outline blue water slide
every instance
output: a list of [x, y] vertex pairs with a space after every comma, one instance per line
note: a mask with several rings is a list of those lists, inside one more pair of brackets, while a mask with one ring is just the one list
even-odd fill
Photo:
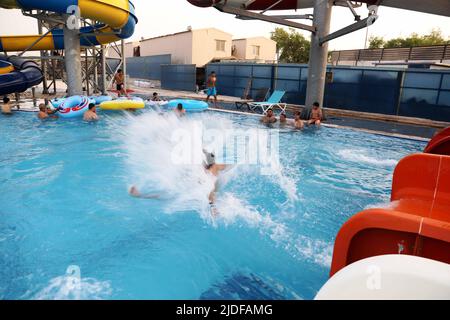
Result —
[[14, 71], [8, 72], [9, 73], [0, 74], [0, 95], [5, 95], [18, 92], [22, 92], [26, 91], [29, 87], [35, 86], [41, 83], [43, 79], [43, 74], [41, 69], [38, 64], [33, 61], [25, 59], [20, 57], [14, 56], [8, 57], [4, 55], [0, 54], [0, 65], [10, 64], [14, 67]]

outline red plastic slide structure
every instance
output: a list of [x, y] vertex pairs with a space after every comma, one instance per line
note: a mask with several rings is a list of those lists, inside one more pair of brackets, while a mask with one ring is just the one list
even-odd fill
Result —
[[[360, 212], [351, 218], [343, 225], [336, 238], [330, 276], [352, 263], [370, 257], [389, 254], [402, 254], [418, 256], [443, 262], [450, 263], [450, 156], [423, 153], [408, 156], [401, 160], [395, 169], [391, 197], [391, 205], [387, 208], [371, 209]], [[437, 141], [443, 141], [437, 135]], [[443, 145], [436, 142], [435, 146]]]
[[447, 128], [443, 130], [433, 137], [423, 152], [428, 153], [435, 154], [446, 155], [450, 156], [450, 127]]

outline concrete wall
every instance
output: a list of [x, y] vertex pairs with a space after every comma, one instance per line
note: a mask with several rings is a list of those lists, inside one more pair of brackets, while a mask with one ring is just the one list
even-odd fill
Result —
[[232, 42], [233, 48], [234, 46], [233, 56], [240, 60], [246, 60], [247, 52], [247, 40], [245, 39], [236, 39], [238, 40], [233, 40]]
[[[193, 30], [193, 39], [192, 43], [193, 51], [192, 62], [190, 63], [197, 65], [197, 67], [203, 67], [213, 59], [216, 58], [227, 58], [231, 57], [232, 39], [232, 35], [217, 29], [213, 28], [209, 28], [207, 29]], [[217, 40], [221, 41], [225, 41], [225, 46], [224, 51], [220, 51], [216, 50]]]
[[193, 64], [193, 52], [192, 48], [193, 38], [193, 32], [189, 31], [185, 32], [144, 40], [140, 42], [140, 52], [142, 57], [147, 56], [151, 56], [169, 54], [172, 56], [172, 64]]
[[[233, 40], [233, 44], [236, 49], [235, 53], [235, 57], [241, 60], [253, 60], [272, 61], [276, 61], [276, 42], [270, 39], [263, 37], [255, 37], [251, 38]], [[259, 49], [259, 55], [255, 55], [253, 47], [258, 45]]]
[[[125, 55], [128, 59], [128, 57], [133, 57], [134, 47], [139, 46], [139, 42], [129, 42], [125, 44]], [[119, 58], [119, 56], [116, 51], [112, 48], [110, 48], [107, 52], [107, 57], [110, 58]], [[120, 49], [120, 43], [119, 45], [119, 51]]]

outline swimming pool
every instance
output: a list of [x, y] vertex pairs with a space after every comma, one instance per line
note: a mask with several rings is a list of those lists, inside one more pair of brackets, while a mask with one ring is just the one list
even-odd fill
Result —
[[[120, 113], [105, 113], [99, 123], [84, 123], [78, 120], [38, 121], [35, 114], [15, 113], [12, 118], [0, 117], [0, 299], [312, 299], [328, 277], [334, 238], [341, 225], [352, 215], [369, 206], [379, 205], [389, 201], [392, 172], [398, 160], [410, 153], [421, 151], [426, 145], [422, 142], [378, 136], [352, 130], [329, 128], [309, 128], [301, 132], [284, 129], [279, 132], [279, 150], [281, 166], [270, 174], [263, 174], [258, 165], [239, 165], [226, 172], [217, 195], [218, 216], [214, 218], [208, 213], [204, 186], [195, 182], [199, 173], [170, 163], [167, 152], [168, 136], [175, 128], [189, 128], [195, 123], [220, 130], [252, 129], [256, 126], [263, 131], [272, 130], [257, 123], [257, 118], [243, 115], [209, 112], [180, 120], [174, 117], [163, 117], [149, 110], [131, 116]], [[159, 200], [144, 200], [130, 197], [126, 189], [135, 182], [142, 190], [164, 194]], [[81, 283], [73, 287], [73, 274], [81, 276]]]

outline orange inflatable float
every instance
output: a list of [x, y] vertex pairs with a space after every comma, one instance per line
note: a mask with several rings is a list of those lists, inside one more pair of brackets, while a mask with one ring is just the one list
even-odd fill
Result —
[[336, 238], [330, 275], [334, 274], [351, 263], [373, 256], [391, 254], [402, 254], [418, 256], [443, 262], [450, 263], [450, 156], [430, 154], [414, 154], [402, 159], [396, 167], [394, 174], [391, 198], [391, 204], [389, 208], [371, 209], [360, 212], [351, 218], [343, 225]]
[[423, 152], [428, 153], [434, 154], [449, 155], [450, 157], [450, 127], [447, 128], [443, 130], [433, 137]]

